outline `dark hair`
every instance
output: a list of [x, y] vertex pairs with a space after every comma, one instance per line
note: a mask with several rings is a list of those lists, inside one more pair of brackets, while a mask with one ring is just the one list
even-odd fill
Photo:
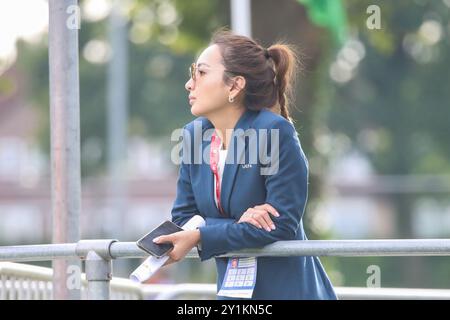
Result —
[[224, 77], [225, 83], [229, 84], [232, 76], [241, 76], [245, 78], [246, 82], [243, 100], [245, 106], [252, 110], [259, 110], [267, 108], [278, 111], [282, 116], [291, 121], [289, 110], [289, 103], [293, 96], [293, 91], [298, 65], [298, 60], [296, 51], [291, 45], [279, 42], [266, 49], [249, 37], [235, 34], [225, 29], [221, 29], [215, 32], [211, 40], [211, 44], [217, 44], [220, 50], [225, 68]]

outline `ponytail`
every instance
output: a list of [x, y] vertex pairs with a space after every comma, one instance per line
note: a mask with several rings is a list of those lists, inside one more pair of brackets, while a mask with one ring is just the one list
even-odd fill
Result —
[[298, 67], [298, 59], [295, 51], [290, 45], [277, 43], [269, 47], [267, 51], [270, 57], [273, 60], [275, 68], [275, 90], [277, 91], [278, 105], [279, 106], [281, 115], [288, 120], [292, 122], [289, 110], [289, 104], [293, 97], [293, 90], [295, 86], [295, 78]]

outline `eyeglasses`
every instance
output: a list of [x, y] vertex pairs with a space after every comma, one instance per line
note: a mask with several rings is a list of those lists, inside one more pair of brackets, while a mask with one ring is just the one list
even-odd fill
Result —
[[191, 77], [193, 81], [196, 81], [197, 68], [196, 63], [192, 63], [189, 68], [189, 73], [190, 79]]
[[[197, 78], [198, 68], [195, 62], [191, 64], [189, 68], [189, 77], [195, 82]], [[223, 71], [225, 72], [232, 73], [231, 71], [225, 70]]]

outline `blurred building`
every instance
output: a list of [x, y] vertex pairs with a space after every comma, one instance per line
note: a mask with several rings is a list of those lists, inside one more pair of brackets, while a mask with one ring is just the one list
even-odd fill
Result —
[[[10, 91], [0, 97], [0, 244], [40, 243], [50, 241], [52, 231], [50, 161], [38, 147], [37, 140], [40, 119], [36, 109], [24, 102], [24, 95], [19, 75], [13, 67], [1, 76], [11, 84]], [[164, 155], [162, 148], [139, 137], [132, 137], [128, 147], [128, 153], [134, 155], [127, 158], [127, 167], [128, 177], [126, 182], [127, 188], [126, 196], [127, 208], [121, 220], [121, 240], [133, 240], [147, 232], [166, 218], [170, 218], [170, 210], [175, 197], [176, 183], [176, 168]], [[82, 179], [82, 202], [81, 225], [82, 238], [109, 237], [118, 237], [108, 233], [104, 227], [108, 222], [109, 216], [113, 210], [109, 205], [107, 180], [99, 178]]]
[[[330, 232], [336, 239], [393, 238], [398, 238], [398, 220], [396, 215], [409, 213], [412, 227], [410, 238], [431, 238], [448, 237], [450, 228], [450, 202], [447, 196], [450, 189], [450, 177], [443, 175], [377, 175], [369, 161], [363, 154], [355, 150], [350, 150], [341, 156], [334, 159], [325, 175], [322, 201], [314, 213], [312, 221], [313, 227], [322, 232]], [[398, 212], [394, 202], [396, 197], [407, 196], [412, 205], [412, 213]]]
[[386, 238], [395, 237], [395, 213], [394, 209], [386, 198], [373, 195], [377, 177], [368, 159], [355, 150], [353, 150], [336, 159], [329, 167], [325, 182], [324, 200], [317, 213], [319, 215], [314, 220], [317, 227], [325, 230], [323, 231], [331, 231], [334, 236], [340, 239], [375, 238]]

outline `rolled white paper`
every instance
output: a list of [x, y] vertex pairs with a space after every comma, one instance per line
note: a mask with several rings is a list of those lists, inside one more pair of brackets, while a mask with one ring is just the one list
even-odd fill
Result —
[[[169, 258], [169, 256], [166, 256], [159, 258], [153, 256], [149, 256], [130, 276], [130, 279], [135, 282], [139, 282], [141, 283], [146, 281], [158, 270], [159, 270]], [[199, 227], [205, 226], [205, 220], [199, 215], [194, 215], [188, 222], [182, 226], [182, 229], [187, 230], [194, 230]]]
[[199, 215], [195, 215], [182, 226], [182, 229], [187, 230], [194, 230], [205, 225], [205, 221], [204, 218]]

